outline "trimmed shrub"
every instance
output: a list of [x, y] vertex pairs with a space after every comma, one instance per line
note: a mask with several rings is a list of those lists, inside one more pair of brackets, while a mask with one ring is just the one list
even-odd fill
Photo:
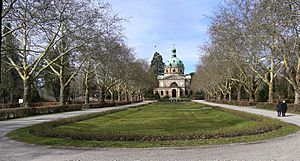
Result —
[[[31, 103], [31, 107], [35, 107], [46, 106], [51, 106], [60, 104], [57, 102], [37, 102], [35, 103]], [[0, 104], [0, 109], [14, 108], [18, 108], [21, 107], [19, 103], [15, 103], [11, 104], [13, 103], [10, 103], [6, 104]]]
[[39, 107], [35, 107], [31, 109], [34, 109], [34, 115], [38, 115], [45, 114], [55, 113], [71, 111], [81, 110], [82, 109], [82, 105], [80, 104], [76, 104], [72, 105], [65, 105], [61, 106], [57, 105], [57, 106]]
[[[41, 106], [46, 104], [44, 103], [37, 104], [35, 105], [40, 105], [39, 107], [23, 108], [14, 108], [0, 109], [0, 121], [9, 119], [25, 117], [30, 116], [48, 114], [57, 113], [62, 112], [75, 111], [81, 110], [85, 108], [100, 108], [116, 106], [129, 104], [134, 102], [128, 101], [122, 101], [120, 102], [108, 102], [92, 103], [86, 106], [82, 105], [83, 104], [78, 104], [58, 105], [48, 105], [51, 104], [57, 104], [56, 102], [52, 102], [47, 105], [49, 106]], [[137, 101], [133, 103], [140, 102], [141, 101]]]
[[[256, 107], [259, 108], [263, 109], [276, 110], [276, 108], [277, 104], [275, 103], [261, 102], [257, 102]], [[288, 104], [287, 103], [288, 107], [287, 111], [290, 112], [300, 112], [300, 104]]]
[[16, 103], [10, 103], [6, 104], [0, 104], [0, 109], [14, 108], [16, 108], [20, 107], [20, 104]]
[[[276, 110], [277, 103], [261, 102], [256, 102], [240, 101], [234, 101], [218, 100], [208, 100], [208, 101], [217, 103], [226, 104], [241, 106], [256, 106], [256, 107], [261, 109]], [[300, 104], [288, 104], [288, 112], [300, 112]]]
[[30, 116], [34, 114], [34, 109], [32, 108], [23, 109], [25, 108], [13, 108], [11, 109], [4, 109], [0, 110], [0, 121], [8, 119], [18, 118], [23, 117]]
[[55, 127], [57, 127], [72, 123], [89, 119], [120, 111], [122, 110], [117, 110], [109, 111], [101, 113], [75, 117], [56, 121], [52, 122], [43, 123], [38, 125], [34, 125], [29, 132], [34, 135], [45, 137], [49, 137], [69, 139], [80, 140], [87, 140], [110, 141], [155, 141], [178, 140], [182, 140], [205, 139], [217, 138], [228, 137], [234, 137], [248, 135], [253, 135], [260, 134], [276, 130], [280, 128], [284, 125], [280, 120], [268, 118], [260, 115], [252, 114], [234, 110], [221, 108], [222, 107], [213, 107], [224, 112], [230, 113], [246, 119], [254, 121], [259, 122], [259, 124], [254, 124], [247, 126], [236, 128], [219, 129], [207, 131], [203, 131], [199, 133], [191, 134], [180, 133], [175, 135], [150, 135], [126, 134], [101, 132], [81, 131], [83, 130], [77, 131], [65, 129], [59, 129]]
[[191, 102], [191, 98], [173, 98], [165, 97], [167, 98], [162, 98], [158, 101], [161, 102]]
[[35, 107], [48, 106], [59, 105], [59, 102], [35, 102], [37, 103], [33, 103], [32, 102], [31, 107]]
[[255, 102], [243, 101], [238, 101], [234, 100], [230, 101], [224, 100], [208, 100], [208, 101], [217, 103], [226, 104], [240, 106], [255, 106], [256, 104]]
[[55, 113], [71, 111], [80, 110], [82, 109], [82, 105], [78, 104], [77, 105], [73, 105], [53, 106], [35, 107], [29, 108], [20, 108], [2, 109], [0, 111], [0, 121], [8, 119], [18, 118], [30, 116], [38, 115]]

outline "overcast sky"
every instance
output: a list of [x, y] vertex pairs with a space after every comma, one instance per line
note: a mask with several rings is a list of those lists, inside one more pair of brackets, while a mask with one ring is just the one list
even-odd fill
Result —
[[137, 57], [145, 59], [150, 62], [155, 51], [158, 51], [163, 57], [165, 63], [171, 55], [171, 51], [174, 45], [177, 50], [177, 56], [185, 63], [185, 73], [195, 72], [194, 71], [200, 55], [199, 46], [208, 40], [207, 30], [210, 22], [207, 16], [211, 16], [216, 9], [216, 8], [222, 0], [107, 0], [112, 5], [112, 9], [122, 17], [126, 18], [129, 22], [124, 23], [124, 33], [127, 38], [128, 45], [134, 48]]

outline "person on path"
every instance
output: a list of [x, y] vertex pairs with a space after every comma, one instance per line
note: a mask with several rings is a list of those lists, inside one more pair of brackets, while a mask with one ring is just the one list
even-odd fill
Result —
[[284, 118], [285, 116], [285, 115], [287, 111], [287, 104], [286, 104], [284, 99], [281, 105], [282, 115]]
[[281, 101], [279, 101], [276, 108], [277, 110], [277, 116], [280, 117], [281, 117], [282, 111], [282, 107], [281, 109], [282, 105]]

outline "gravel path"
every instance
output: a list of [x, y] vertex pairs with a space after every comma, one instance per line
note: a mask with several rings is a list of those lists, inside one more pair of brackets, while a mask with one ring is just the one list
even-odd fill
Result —
[[[231, 144], [227, 145], [186, 148], [164, 148], [142, 149], [109, 149], [104, 148], [94, 149], [60, 149], [42, 146], [31, 145], [10, 140], [4, 136], [7, 132], [18, 128], [45, 121], [48, 121], [80, 114], [88, 111], [74, 112], [70, 112], [62, 114], [47, 115], [27, 118], [4, 121], [0, 122], [0, 160], [7, 161], [28, 161], [94, 161], [98, 160], [109, 161], [119, 161], [123, 160], [136, 161], [148, 161], [152, 160], [171, 161], [222, 160], [267, 160], [300, 160], [300, 132], [284, 137], [259, 142], [251, 143]], [[195, 101], [202, 103], [221, 106], [227, 108], [239, 110], [263, 115], [276, 118], [276, 112], [252, 108], [250, 107], [240, 107], [236, 106], [215, 104], [202, 101]], [[300, 116], [293, 114], [287, 114], [288, 117], [278, 118], [282, 120], [300, 126]], [[112, 108], [106, 108], [104, 109], [96, 109], [99, 110], [107, 110]], [[117, 108], [128, 108], [123, 106], [121, 107], [114, 107]], [[95, 111], [91, 110], [90, 113]]]

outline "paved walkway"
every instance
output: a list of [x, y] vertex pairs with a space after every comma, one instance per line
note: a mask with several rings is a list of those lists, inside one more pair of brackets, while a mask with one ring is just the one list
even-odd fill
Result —
[[[94, 161], [98, 160], [109, 161], [120, 161], [127, 160], [132, 161], [149, 160], [173, 161], [220, 160], [269, 160], [300, 160], [300, 132], [284, 137], [253, 143], [232, 144], [226, 145], [189, 148], [164, 148], [142, 149], [115, 149], [103, 148], [82, 150], [84, 149], [60, 149], [42, 146], [31, 145], [10, 140], [4, 136], [8, 132], [17, 128], [27, 126], [36, 123], [72, 116], [73, 111], [68, 113], [48, 115], [12, 120], [0, 122], [0, 160], [7, 161], [17, 160], [24, 161], [73, 161]], [[240, 107], [236, 106], [215, 104], [202, 101], [195, 101], [198, 102], [233, 109], [254, 113], [276, 118], [276, 112], [246, 107]], [[300, 126], [300, 116], [293, 114], [287, 114], [288, 117], [280, 118], [282, 120]], [[106, 108], [104, 109], [96, 109], [99, 110], [107, 110], [112, 108]], [[73, 112], [77, 115], [82, 113]], [[116, 108], [127, 108], [122, 106]]]
[[[144, 101], [144, 102], [114, 107], [101, 108], [95, 109], [89, 109], [81, 111], [76, 111], [60, 113], [46, 115], [42, 115], [30, 117], [15, 119], [4, 121], [0, 121], [0, 161], [30, 161], [41, 156], [50, 155], [48, 154], [57, 155], [64, 153], [71, 154], [77, 152], [72, 150], [52, 149], [48, 147], [42, 146], [38, 146], [25, 143], [17, 142], [13, 140], [8, 139], [5, 135], [9, 132], [19, 128], [28, 126], [44, 122], [49, 121], [76, 116], [80, 115], [93, 113], [106, 111], [116, 109], [122, 109], [140, 105], [147, 104], [151, 103], [153, 101]], [[51, 160], [56, 160], [54, 156]]]

